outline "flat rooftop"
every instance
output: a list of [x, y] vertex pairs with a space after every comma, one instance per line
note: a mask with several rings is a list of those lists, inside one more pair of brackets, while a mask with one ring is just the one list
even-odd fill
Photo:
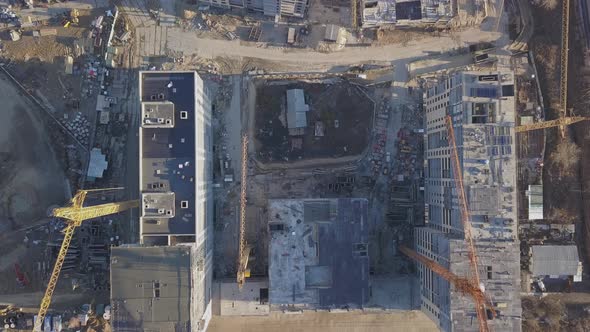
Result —
[[[476, 241], [510, 241], [517, 240], [517, 212], [515, 136], [514, 128], [516, 116], [515, 109], [515, 86], [513, 73], [508, 71], [478, 72], [468, 72], [454, 73], [449, 81], [443, 80], [427, 89], [427, 99], [446, 90], [448, 83], [450, 89], [449, 108], [453, 115], [455, 134], [463, 170], [463, 180], [471, 214], [473, 227], [472, 231]], [[448, 196], [451, 191], [445, 191], [443, 195]], [[459, 221], [458, 211], [456, 217]]]
[[[463, 124], [462, 132], [458, 144], [463, 146], [463, 176], [470, 207], [476, 240], [508, 241], [517, 240], [517, 228], [516, 155], [514, 126], [516, 115], [515, 111], [514, 84], [513, 74], [509, 72], [497, 72], [484, 75], [480, 72], [467, 72], [462, 80], [473, 80], [469, 82], [464, 82], [463, 104], [467, 111], [462, 114], [471, 118], [470, 124]], [[474, 123], [478, 117], [480, 113], [488, 113], [487, 123]], [[483, 81], [488, 77], [492, 78], [497, 77], [497, 81]], [[496, 91], [493, 96], [488, 96], [486, 91]], [[488, 106], [494, 110], [484, 109]]]
[[113, 247], [111, 251], [111, 266], [110, 273], [112, 314], [111, 318], [114, 331], [190, 331], [191, 265], [190, 246], [176, 246], [174, 247]]
[[279, 309], [284, 306], [292, 306], [300, 308], [360, 307], [369, 299], [369, 283], [368, 230], [367, 224], [368, 204], [367, 199], [314, 199], [292, 200], [285, 199], [269, 201], [269, 230], [270, 234], [269, 257], [269, 298], [272, 309]]
[[[460, 99], [451, 92], [450, 108], [462, 107], [463, 123], [455, 128], [463, 172], [463, 178], [471, 216], [472, 232], [478, 253], [480, 266], [485, 268], [482, 278], [487, 292], [495, 303], [502, 303], [502, 316], [489, 322], [493, 330], [518, 331], [521, 325], [520, 282], [520, 254], [518, 238], [516, 161], [516, 141], [514, 129], [516, 115], [514, 74], [508, 69], [491, 72], [464, 72], [455, 77], [462, 83], [462, 91]], [[451, 293], [453, 320], [453, 328], [459, 330], [469, 330], [476, 326], [469, 318], [473, 305], [471, 300], [458, 293]], [[450, 244], [450, 270], [459, 275], [467, 275], [470, 267], [465, 254], [465, 241], [461, 238]]]
[[[171, 235], [195, 235], [195, 120], [195, 81], [196, 77], [194, 72], [140, 72], [140, 90], [142, 106], [142, 125], [140, 129], [140, 187], [142, 198], [141, 236], [161, 237]], [[165, 193], [174, 195], [161, 195]]]

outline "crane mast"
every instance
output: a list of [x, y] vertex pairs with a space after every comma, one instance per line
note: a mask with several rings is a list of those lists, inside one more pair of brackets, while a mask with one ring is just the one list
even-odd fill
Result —
[[[471, 219], [463, 183], [463, 175], [459, 159], [452, 117], [450, 114], [446, 116], [446, 124], [448, 135], [451, 154], [451, 162], [453, 170], [453, 177], [455, 184], [455, 189], [459, 203], [459, 207], [465, 240], [467, 246], [470, 270], [470, 279], [472, 285], [480, 286], [480, 279], [478, 267], [478, 258], [471, 230]], [[489, 329], [487, 322], [485, 307], [482, 303], [476, 303], [476, 311], [481, 331], [487, 332]]]
[[237, 275], [237, 283], [240, 290], [241, 290], [245, 282], [245, 278], [250, 276], [250, 272], [247, 267], [251, 248], [247, 245], [245, 237], [246, 227], [246, 208], [247, 174], [248, 152], [248, 136], [244, 134], [242, 138], [242, 144], [241, 175], [240, 207], [239, 224], [239, 245]]
[[[561, 113], [560, 117], [566, 118], [568, 114], [567, 115], [568, 74], [569, 38], [569, 22], [570, 4], [570, 0], [563, 0], [562, 9], [562, 19], [561, 54], [560, 79], [560, 109]], [[565, 125], [559, 125], [561, 138], [565, 137]]]
[[66, 257], [68, 249], [72, 240], [75, 229], [81, 225], [83, 221], [124, 211], [139, 206], [139, 201], [135, 200], [111, 203], [104, 204], [88, 207], [82, 207], [88, 193], [100, 190], [81, 190], [71, 199], [71, 206], [67, 207], [57, 208], [52, 211], [52, 216], [65, 219], [67, 224], [63, 230], [64, 238], [62, 243], [44, 295], [41, 302], [39, 311], [32, 331], [41, 332], [44, 320], [51, 303], [52, 297], [58, 282], [60, 273]]
[[568, 107], [567, 103], [568, 89], [568, 77], [569, 55], [569, 26], [570, 0], [563, 0], [562, 9], [562, 30], [560, 54], [560, 79], [559, 102], [560, 114], [558, 119], [519, 126], [515, 127], [515, 133], [524, 132], [532, 130], [542, 129], [554, 127], [559, 127], [560, 136], [564, 139], [566, 132], [566, 126], [582, 121], [589, 120], [590, 118], [577, 116], [568, 117]]

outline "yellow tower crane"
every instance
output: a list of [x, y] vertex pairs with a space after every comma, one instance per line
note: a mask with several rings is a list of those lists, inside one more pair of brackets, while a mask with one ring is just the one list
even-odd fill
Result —
[[[74, 233], [75, 229], [81, 225], [83, 221], [124, 211], [139, 206], [139, 201], [135, 200], [102, 204], [93, 206], [85, 207], [83, 205], [87, 195], [90, 192], [102, 191], [107, 189], [99, 189], [95, 190], [79, 190], [71, 200], [71, 206], [66, 207], [56, 208], [52, 211], [52, 216], [65, 219], [67, 225], [63, 230], [64, 238], [60, 249], [51, 275], [43, 298], [42, 299], [38, 315], [34, 325], [33, 332], [40, 332], [43, 326], [44, 320], [52, 300], [52, 296], [56, 287], [63, 264]], [[116, 190], [122, 188], [112, 188]]]
[[515, 127], [515, 131], [516, 133], [529, 131], [533, 130], [542, 129], [560, 126], [560, 128], [564, 128], [569, 125], [586, 120], [590, 120], [590, 117], [584, 117], [574, 116], [572, 117], [566, 117], [553, 120], [535, 123], [518, 126]]
[[[568, 85], [568, 74], [569, 40], [569, 24], [570, 4], [570, 0], [563, 0], [562, 7], [562, 25], [561, 48], [560, 85], [560, 109], [561, 111], [560, 118], [565, 119], [568, 115], [567, 103]], [[560, 134], [563, 139], [566, 133], [566, 125], [562, 124], [559, 124]]]
[[241, 290], [245, 282], [245, 278], [250, 277], [250, 271], [247, 266], [248, 266], [249, 256], [252, 248], [246, 243], [246, 208], [247, 174], [248, 152], [248, 136], [243, 134], [242, 141], [241, 178], [240, 207], [239, 224], [240, 228], [239, 233], [239, 249], [237, 267], [237, 283], [240, 290]]
[[353, 30], [357, 30], [359, 28], [358, 19], [358, 12], [357, 14], [358, 5], [357, 0], [351, 0], [351, 26]]
[[584, 117], [576, 116], [568, 117], [568, 107], [567, 103], [568, 87], [568, 74], [569, 52], [569, 27], [570, 5], [570, 0], [563, 0], [562, 7], [562, 30], [560, 54], [560, 74], [559, 107], [560, 114], [558, 119], [519, 126], [515, 127], [515, 132], [524, 132], [532, 130], [542, 129], [554, 127], [559, 127], [560, 137], [564, 138], [566, 134], [566, 128], [567, 126], [581, 121], [590, 120], [590, 117]]

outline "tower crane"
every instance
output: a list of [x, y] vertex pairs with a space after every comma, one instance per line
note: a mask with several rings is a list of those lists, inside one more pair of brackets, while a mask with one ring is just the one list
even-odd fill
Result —
[[[451, 115], [447, 115], [445, 120], [447, 129], [451, 154], [451, 162], [453, 169], [453, 177], [455, 184], [455, 188], [459, 203], [459, 207], [466, 245], [468, 250], [468, 255], [470, 263], [470, 281], [472, 285], [480, 286], [480, 279], [478, 267], [478, 258], [471, 230], [471, 219], [465, 192], [463, 182], [463, 176], [459, 159], [453, 123]], [[485, 332], [490, 331], [487, 322], [485, 302], [476, 302], [476, 312], [479, 323], [480, 331]]]
[[245, 282], [245, 278], [250, 277], [250, 271], [247, 266], [248, 266], [249, 256], [252, 248], [247, 243], [245, 238], [246, 226], [246, 206], [247, 174], [248, 152], [248, 136], [244, 134], [242, 138], [242, 143], [241, 176], [240, 206], [239, 225], [240, 228], [239, 233], [239, 244], [237, 276], [237, 283], [240, 290], [241, 290]]
[[534, 130], [547, 128], [559, 126], [563, 129], [566, 126], [579, 122], [587, 120], [590, 120], [590, 117], [572, 116], [574, 117], [565, 117], [554, 120], [544, 121], [545, 122], [540, 122], [518, 126], [515, 127], [515, 131], [516, 133], [529, 131]]
[[[570, 4], [570, 0], [563, 0], [562, 9], [562, 24], [561, 47], [561, 51], [560, 82], [560, 96], [559, 100], [560, 104], [560, 112], [561, 110], [560, 118], [566, 119], [568, 111], [567, 107], [568, 79], [569, 34], [569, 22]], [[561, 138], [564, 138], [566, 133], [564, 124], [559, 124]]]
[[558, 119], [519, 126], [515, 127], [515, 132], [523, 132], [540, 129], [555, 127], [559, 127], [560, 134], [561, 138], [564, 138], [566, 133], [565, 129], [569, 125], [586, 120], [590, 120], [590, 117], [584, 117], [576, 116], [568, 117], [568, 107], [567, 103], [568, 85], [569, 43], [569, 26], [570, 0], [563, 0], [562, 9], [562, 30], [560, 54], [560, 89], [559, 102], [560, 114]]
[[[81, 225], [83, 221], [124, 211], [139, 206], [139, 200], [134, 200], [109, 203], [86, 207], [83, 206], [86, 197], [89, 192], [95, 192], [109, 189], [98, 189], [94, 190], [79, 190], [71, 200], [70, 206], [53, 209], [52, 216], [64, 219], [68, 225], [62, 230], [64, 238], [61, 246], [52, 272], [44, 295], [41, 302], [39, 311], [34, 326], [33, 332], [40, 332], [43, 326], [44, 320], [52, 300], [52, 296], [56, 287], [63, 264], [74, 233], [75, 229]], [[112, 188], [116, 190], [121, 188]]]
[[357, 0], [351, 0], [351, 26], [353, 30], [359, 29], [357, 28], [359, 27], [358, 20], [357, 11], [358, 5]]
[[[487, 306], [495, 317], [495, 311], [491, 302], [485, 295], [478, 285], [473, 284], [470, 280], [459, 276], [453, 273], [435, 261], [424, 256], [409, 248], [402, 245], [398, 249], [404, 254], [410, 258], [422, 264], [432, 271], [446, 280], [454, 286], [458, 290], [464, 294], [470, 295], [473, 299], [476, 305], [476, 308], [484, 308], [484, 315]], [[480, 320], [480, 331], [488, 331], [486, 322], [486, 329], [482, 329], [482, 325]]]

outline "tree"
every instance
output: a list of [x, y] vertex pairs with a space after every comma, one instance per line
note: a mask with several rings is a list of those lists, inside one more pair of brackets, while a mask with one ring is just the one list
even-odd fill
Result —
[[551, 153], [550, 158], [552, 164], [557, 170], [560, 178], [574, 174], [576, 166], [580, 158], [581, 149], [573, 142], [567, 138], [563, 138], [558, 144], [555, 151]]

